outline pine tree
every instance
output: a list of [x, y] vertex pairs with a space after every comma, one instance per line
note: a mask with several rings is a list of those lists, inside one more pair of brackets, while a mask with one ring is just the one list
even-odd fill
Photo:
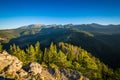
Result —
[[27, 56], [26, 57], [28, 62], [33, 62], [37, 61], [36, 58], [35, 49], [31, 44], [30, 46], [27, 50], [26, 48], [26, 54]]
[[17, 49], [17, 46], [14, 44], [13, 45], [13, 49], [15, 53]]
[[13, 52], [13, 47], [14, 46], [10, 45], [9, 53], [12, 54], [13, 54], [14, 50]]
[[17, 47], [14, 43], [13, 45], [10, 45], [9, 53], [15, 56], [17, 56]]
[[54, 63], [55, 60], [57, 55], [57, 51], [56, 44], [55, 46], [52, 42], [49, 49], [45, 48], [44, 53], [44, 57], [43, 58], [44, 62], [48, 64], [49, 66], [50, 63]]
[[43, 61], [47, 64], [49, 64], [49, 57], [47, 51], [48, 51], [47, 48], [45, 48], [43, 57]]
[[65, 67], [67, 65], [65, 65], [67, 61], [66, 58], [67, 60], [67, 56], [60, 50], [56, 56], [56, 61], [55, 59], [54, 63], [61, 67]]
[[74, 59], [74, 51], [72, 50], [70, 50], [67, 55], [67, 59], [72, 62]]
[[48, 52], [49, 57], [49, 61], [50, 63], [54, 62], [55, 58], [56, 60], [57, 53], [57, 49], [56, 44], [55, 46], [52, 42], [51, 44]]
[[40, 43], [38, 41], [35, 45], [35, 50], [37, 62], [42, 63], [43, 59], [41, 58], [43, 58], [43, 54], [40, 48]]
[[17, 51], [16, 55], [20, 61], [21, 60], [23, 63], [27, 63], [25, 61], [26, 58], [24, 50], [22, 50], [18, 47], [20, 46], [17, 46], [17, 50], [15, 51]]
[[0, 44], [0, 52], [4, 51], [3, 50], [3, 47], [1, 43]]
[[15, 45], [15, 44], [12, 46], [10, 45], [9, 53], [15, 56], [21, 61], [25, 64], [27, 62], [25, 61], [26, 59], [25, 51], [20, 49], [20, 47]]
[[20, 56], [20, 59], [23, 63], [24, 66], [26, 63], [26, 54], [24, 50], [20, 50], [20, 54], [19, 52]]

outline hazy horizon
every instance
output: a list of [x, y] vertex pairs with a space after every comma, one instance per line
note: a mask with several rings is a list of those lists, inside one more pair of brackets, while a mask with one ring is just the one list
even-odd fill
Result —
[[79, 24], [68, 23], [64, 24], [42, 24], [38, 23], [34, 24], [35, 23], [31, 24], [28, 24], [15, 27], [11, 28], [4, 28], [6, 27], [0, 28], [0, 30], [15, 29], [20, 28], [25, 26], [34, 25], [40, 25], [38, 24], [43, 25], [67, 25], [71, 24], [76, 25], [82, 25], [85, 24], [83, 25], [92, 24], [96, 24], [105, 26], [110, 25], [120, 25], [120, 24], [106, 24], [94, 23], [85, 23], [81, 24], [83, 23]]

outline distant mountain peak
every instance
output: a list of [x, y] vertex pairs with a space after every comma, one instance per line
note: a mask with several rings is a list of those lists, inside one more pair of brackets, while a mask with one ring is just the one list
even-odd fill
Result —
[[20, 27], [19, 29], [29, 29], [38, 28], [42, 28], [40, 27], [44, 26], [44, 24], [30, 24], [32, 25], [28, 25]]

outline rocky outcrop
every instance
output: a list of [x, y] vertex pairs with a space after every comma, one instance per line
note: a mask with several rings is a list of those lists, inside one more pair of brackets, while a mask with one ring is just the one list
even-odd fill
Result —
[[19, 61], [17, 57], [9, 55], [5, 50], [3, 53], [0, 53], [0, 71], [9, 72], [7, 73], [12, 73], [16, 72], [22, 68], [22, 62], [20, 60]]
[[5, 80], [3, 79], [8, 80], [89, 80], [89, 79], [82, 76], [82, 74], [78, 71], [70, 69], [65, 69], [51, 68], [38, 64], [40, 63], [34, 62], [30, 62], [30, 63], [23, 67], [22, 62], [20, 60], [19, 61], [17, 57], [13, 56], [12, 56], [6, 52], [5, 51], [2, 53], [0, 53], [0, 80]]

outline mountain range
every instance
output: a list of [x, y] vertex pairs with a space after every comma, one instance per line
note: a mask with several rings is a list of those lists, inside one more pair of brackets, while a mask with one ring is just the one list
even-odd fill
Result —
[[5, 49], [9, 49], [9, 46], [14, 44], [18, 45], [23, 49], [27, 47], [31, 44], [35, 44], [38, 41], [40, 41], [42, 48], [43, 49], [49, 46], [51, 42], [56, 43], [56, 44], [60, 42], [64, 42], [68, 43], [81, 47], [85, 49], [93, 55], [98, 58], [110, 67], [113, 68], [119, 68], [120, 66], [120, 41], [120, 25], [112, 25], [114, 24], [106, 25], [102, 25], [94, 23], [90, 24], [75, 24], [57, 25], [55, 24], [51, 25], [37, 24], [33, 24], [25, 26], [24, 26], [14, 29], [0, 30], [0, 41]]

